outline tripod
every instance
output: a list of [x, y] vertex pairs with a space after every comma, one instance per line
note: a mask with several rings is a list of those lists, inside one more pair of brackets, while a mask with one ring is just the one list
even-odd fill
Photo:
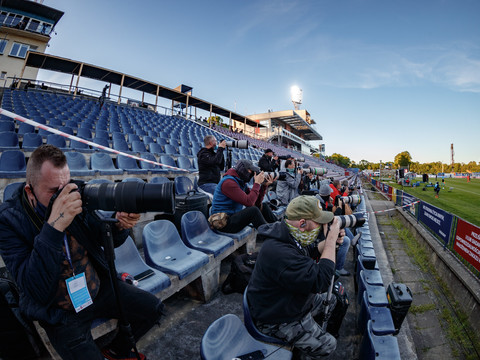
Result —
[[113, 240], [112, 225], [118, 222], [116, 218], [107, 217], [98, 210], [94, 212], [95, 217], [102, 222], [102, 231], [104, 239], [104, 249], [105, 255], [109, 268], [111, 280], [118, 309], [119, 309], [119, 315], [120, 331], [127, 335], [127, 338], [129, 343], [133, 349], [137, 359], [141, 359], [136, 346], [136, 342], [129, 322], [128, 321], [119, 295], [117, 279], [116, 275], [117, 273], [115, 265], [115, 256]]
[[225, 170], [226, 171], [232, 167], [232, 150], [228, 147], [226, 147], [227, 153], [226, 161]]

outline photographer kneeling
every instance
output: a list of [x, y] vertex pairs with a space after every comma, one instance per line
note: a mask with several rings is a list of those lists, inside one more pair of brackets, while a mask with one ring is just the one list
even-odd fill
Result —
[[[108, 348], [100, 352], [91, 335], [92, 321], [98, 318], [119, 318], [120, 314], [102, 242], [103, 238], [102, 223], [84, 208], [77, 184], [70, 182], [70, 173], [66, 158], [61, 150], [51, 145], [41, 145], [30, 156], [26, 171], [26, 182], [0, 208], [0, 253], [9, 271], [21, 291], [20, 310], [31, 320], [38, 320], [58, 354], [64, 359], [137, 359], [131, 350], [132, 345], [124, 331], [120, 331]], [[118, 279], [118, 293], [136, 341], [160, 320], [164, 304], [152, 294]], [[140, 218], [139, 214], [116, 212], [115, 217], [118, 221], [112, 228], [114, 246], [120, 246], [128, 237], [130, 230]], [[52, 203], [53, 194], [58, 195]]]
[[[256, 228], [264, 224], [273, 222], [277, 220], [275, 216], [268, 205], [262, 203], [265, 192], [268, 187], [275, 179], [268, 175], [266, 177], [250, 160], [239, 160], [234, 168], [229, 169], [216, 187], [213, 198], [211, 211], [212, 215], [209, 220], [215, 218], [214, 214], [220, 214], [227, 217], [225, 225], [216, 229], [223, 231], [221, 232], [234, 233], [241, 231], [244, 227], [251, 223]], [[250, 189], [247, 185], [253, 177], [254, 181], [253, 187]]]
[[283, 179], [280, 178], [277, 182], [276, 190], [277, 198], [281, 203], [283, 205], [288, 205], [290, 201], [299, 195], [298, 190], [300, 182], [301, 181], [303, 172], [301, 168], [295, 171], [295, 161], [291, 160], [287, 160], [285, 163], [285, 178]]

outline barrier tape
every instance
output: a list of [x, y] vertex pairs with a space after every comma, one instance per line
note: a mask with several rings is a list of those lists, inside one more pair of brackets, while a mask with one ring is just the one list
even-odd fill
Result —
[[26, 118], [4, 109], [0, 108], [0, 114], [25, 123], [32, 125], [36, 127], [64, 137], [73, 140], [89, 145], [93, 147], [107, 151], [115, 154], [124, 156], [156, 165], [162, 166], [170, 169], [179, 170], [183, 172], [189, 173], [189, 171], [184, 169], [160, 163], [155, 161], [144, 159], [134, 155], [129, 154], [97, 144], [93, 142], [63, 132], [45, 125]]

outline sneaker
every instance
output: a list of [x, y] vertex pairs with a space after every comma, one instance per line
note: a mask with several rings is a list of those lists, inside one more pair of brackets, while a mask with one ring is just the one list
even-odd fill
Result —
[[[132, 351], [130, 351], [130, 354], [122, 357], [114, 353], [109, 349], [102, 349], [102, 354], [106, 360], [137, 360], [136, 354]], [[146, 358], [144, 354], [140, 353], [139, 354], [141, 360], [146, 360]]]
[[341, 276], [348, 276], [350, 275], [350, 271], [349, 273], [346, 269], [342, 268], [343, 269], [337, 270], [335, 271]]

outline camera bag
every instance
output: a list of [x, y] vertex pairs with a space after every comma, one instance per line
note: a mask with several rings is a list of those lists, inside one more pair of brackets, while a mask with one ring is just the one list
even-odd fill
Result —
[[230, 294], [235, 292], [243, 294], [247, 286], [253, 271], [256, 261], [259, 252], [255, 252], [250, 254], [243, 254], [235, 256], [231, 264], [231, 270], [223, 284], [221, 289], [224, 294]]
[[38, 337], [32, 323], [24, 318], [19, 308], [19, 293], [16, 284], [11, 280], [4, 277], [0, 277], [0, 359], [32, 359], [37, 358], [40, 354], [40, 350], [37, 344]]
[[189, 191], [188, 193], [175, 196], [175, 202], [174, 223], [180, 233], [181, 223], [181, 219], [184, 214], [190, 211], [195, 210], [201, 211], [205, 216], [208, 220], [209, 215], [208, 212], [208, 195], [200, 193], [193, 191]]

